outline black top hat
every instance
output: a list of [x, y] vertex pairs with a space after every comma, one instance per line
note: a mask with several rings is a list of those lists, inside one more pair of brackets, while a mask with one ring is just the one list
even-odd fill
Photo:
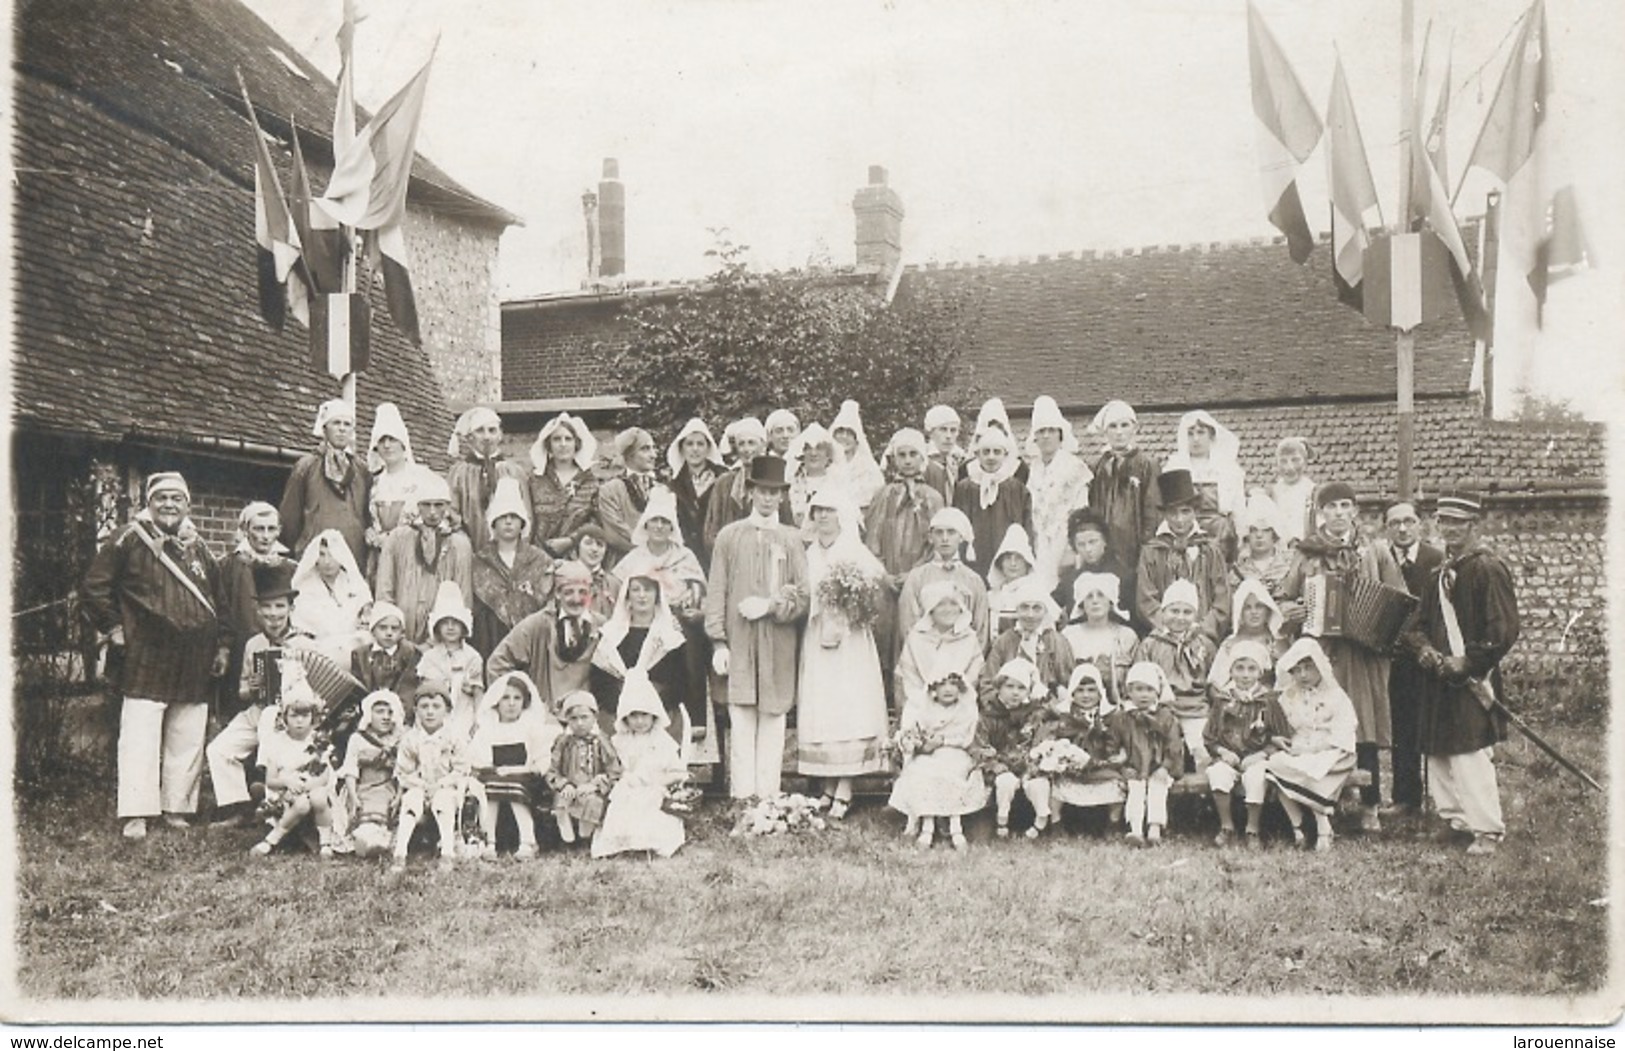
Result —
[[254, 597], [256, 601], [262, 602], [280, 598], [294, 598], [299, 593], [292, 586], [292, 578], [296, 568], [295, 564], [284, 559], [273, 563], [256, 563], [252, 570], [255, 592]]
[[755, 457], [750, 463], [747, 484], [770, 489], [785, 489], [790, 486], [785, 476], [787, 466], [782, 458], [768, 453]]
[[1187, 503], [1196, 503], [1199, 498], [1192, 480], [1191, 472], [1187, 469], [1177, 468], [1162, 472], [1158, 477], [1157, 482], [1161, 503], [1164, 508]]

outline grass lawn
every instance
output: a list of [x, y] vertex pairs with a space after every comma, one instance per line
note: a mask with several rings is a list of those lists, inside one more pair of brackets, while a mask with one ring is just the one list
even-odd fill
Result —
[[[18, 989], [31, 998], [159, 999], [408, 997], [430, 1016], [439, 998], [525, 996], [536, 1014], [556, 995], [834, 996], [835, 1012], [859, 995], [1061, 995], [1067, 1014], [1089, 1013], [1090, 998], [1131, 992], [1263, 996], [1529, 995], [1561, 999], [1599, 991], [1609, 979], [1605, 802], [1516, 739], [1498, 760], [1510, 835], [1497, 857], [1479, 860], [1432, 841], [1430, 820], [1396, 822], [1379, 838], [1343, 833], [1330, 854], [1301, 853], [1279, 846], [1261, 852], [1217, 851], [1210, 843], [1217, 822], [1206, 799], [1176, 798], [1170, 840], [1160, 849], [1131, 850], [1090, 814], [1038, 842], [992, 840], [990, 816], [970, 823], [971, 849], [918, 851], [899, 837], [901, 817], [865, 800], [841, 828], [798, 836], [730, 839], [721, 805], [711, 805], [690, 823], [691, 842], [671, 861], [593, 860], [555, 848], [536, 861], [467, 862], [448, 874], [417, 858], [399, 882], [387, 881], [382, 864], [296, 855], [250, 860], [251, 831], [157, 830], [141, 845], [118, 839], [108, 788], [85, 798], [24, 802], [19, 821]], [[1553, 742], [1595, 773], [1605, 767], [1601, 735], [1557, 728]], [[909, 1013], [933, 1018], [929, 1004]]]

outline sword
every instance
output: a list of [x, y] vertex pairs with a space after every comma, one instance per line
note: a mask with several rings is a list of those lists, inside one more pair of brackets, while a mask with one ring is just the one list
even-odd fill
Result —
[[1520, 717], [1509, 709], [1496, 695], [1486, 679], [1468, 678], [1468, 684], [1475, 697], [1486, 710], [1497, 711], [1519, 730], [1532, 742], [1562, 767], [1572, 773], [1593, 789], [1603, 791], [1599, 782], [1562, 754], [1534, 730]]

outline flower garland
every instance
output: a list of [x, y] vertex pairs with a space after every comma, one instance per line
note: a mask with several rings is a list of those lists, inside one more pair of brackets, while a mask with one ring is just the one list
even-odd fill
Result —
[[1029, 757], [1036, 765], [1039, 771], [1047, 774], [1062, 775], [1081, 773], [1091, 761], [1089, 753], [1069, 741], [1062, 739], [1050, 739], [1030, 751]]
[[804, 833], [812, 831], [824, 831], [826, 822], [819, 812], [817, 800], [798, 794], [781, 795], [763, 799], [741, 813], [730, 835], [752, 837], [785, 833]]

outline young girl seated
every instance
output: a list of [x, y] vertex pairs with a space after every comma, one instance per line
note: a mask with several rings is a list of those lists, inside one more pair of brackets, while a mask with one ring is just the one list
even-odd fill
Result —
[[560, 710], [567, 728], [554, 742], [547, 780], [554, 793], [554, 815], [562, 841], [568, 845], [581, 838], [590, 840], [602, 822], [608, 794], [621, 773], [621, 764], [610, 742], [599, 725], [597, 700], [585, 690], [576, 690], [562, 698]]
[[452, 690], [449, 684], [439, 680], [424, 680], [417, 689], [415, 725], [403, 735], [397, 750], [395, 776], [402, 792], [391, 872], [404, 871], [410, 840], [420, 823], [432, 815], [438, 834], [438, 851], [442, 870], [453, 866], [457, 855], [459, 814], [469, 785], [470, 766], [467, 735], [455, 733], [447, 726]]
[[1035, 812], [1034, 822], [1025, 833], [1028, 838], [1036, 838], [1047, 828], [1050, 816], [1050, 783], [1032, 766], [1031, 757], [1037, 731], [1044, 714], [1044, 699], [1048, 696], [1039, 679], [1038, 669], [1030, 661], [1019, 657], [1005, 662], [994, 677], [992, 699], [983, 703], [980, 722], [980, 767], [992, 781], [996, 810], [996, 837], [1008, 838], [1011, 807], [1018, 789], [1024, 793]]
[[[405, 616], [401, 609], [387, 600], [377, 600], [371, 606], [367, 618], [371, 641], [356, 648], [350, 657], [350, 673], [360, 681], [368, 692], [389, 691], [401, 701], [406, 718], [410, 721], [411, 709], [404, 707], [414, 698], [417, 682], [417, 669], [422, 656], [418, 647], [404, 638]], [[405, 723], [397, 719], [397, 728], [404, 727]]]
[[1160, 614], [1161, 624], [1136, 646], [1135, 660], [1155, 663], [1163, 671], [1171, 696], [1172, 714], [1176, 716], [1184, 742], [1197, 770], [1201, 770], [1209, 760], [1202, 736], [1208, 710], [1207, 679], [1215, 652], [1214, 643], [1196, 627], [1201, 610], [1199, 594], [1195, 585], [1187, 580], [1175, 580], [1163, 594]]
[[687, 779], [687, 768], [680, 755], [678, 745], [667, 730], [669, 716], [648, 675], [639, 668], [629, 671], [617, 708], [617, 731], [611, 743], [622, 765], [621, 775], [610, 791], [603, 824], [592, 842], [591, 857], [601, 858], [628, 851], [649, 851], [661, 857], [670, 857], [685, 843], [683, 820], [661, 808], [668, 790]]
[[1167, 797], [1173, 782], [1184, 770], [1184, 752], [1180, 723], [1173, 711], [1173, 694], [1161, 666], [1149, 661], [1139, 661], [1130, 668], [1125, 681], [1125, 695], [1118, 731], [1126, 743], [1126, 798], [1127, 841], [1133, 846], [1159, 845], [1167, 819]]
[[470, 761], [474, 774], [483, 785], [482, 830], [485, 836], [484, 857], [493, 858], [497, 855], [496, 833], [501, 807], [508, 805], [518, 832], [517, 858], [532, 859], [537, 853], [532, 805], [545, 788], [544, 778], [550, 766], [552, 745], [560, 730], [540, 700], [537, 688], [525, 673], [514, 671], [498, 676], [486, 692], [470, 746]]
[[1231, 845], [1235, 832], [1232, 797], [1237, 780], [1242, 784], [1247, 817], [1245, 842], [1249, 850], [1259, 845], [1259, 822], [1266, 791], [1266, 759], [1278, 749], [1275, 739], [1288, 736], [1290, 732], [1273, 694], [1261, 681], [1261, 671], [1270, 658], [1264, 646], [1255, 640], [1241, 640], [1232, 650], [1223, 677], [1210, 687], [1211, 705], [1203, 739], [1213, 759], [1205, 772], [1218, 812], [1221, 828], [1214, 842], [1220, 849]]
[[[1099, 667], [1086, 661], [1075, 667], [1064, 694], [1050, 706], [1051, 715], [1043, 736], [1048, 740], [1065, 741], [1087, 756], [1081, 765], [1057, 755], [1056, 772], [1050, 775], [1052, 817], [1059, 818], [1064, 804], [1077, 807], [1109, 806], [1109, 821], [1114, 825], [1122, 821], [1127, 744], [1114, 720], [1119, 709], [1108, 696]], [[1040, 769], [1047, 765], [1040, 759]]]
[[307, 817], [313, 818], [318, 832], [320, 857], [333, 857], [331, 809], [332, 770], [323, 745], [315, 736], [315, 722], [323, 706], [309, 687], [301, 682], [285, 687], [277, 728], [258, 743], [257, 764], [266, 769], [266, 809], [278, 818], [263, 840], [251, 847], [251, 855], [266, 856]]
[[1114, 706], [1120, 702], [1124, 676], [1133, 661], [1133, 655], [1139, 639], [1119, 601], [1121, 586], [1119, 578], [1112, 573], [1083, 573], [1076, 577], [1071, 586], [1077, 598], [1072, 608], [1072, 621], [1061, 630], [1061, 635], [1070, 647], [1075, 660], [1093, 663], [1101, 672], [1107, 697]]
[[450, 728], [466, 741], [472, 734], [484, 685], [484, 658], [466, 640], [472, 632], [473, 618], [455, 581], [441, 582], [429, 620], [431, 644], [426, 648], [416, 670], [421, 681], [436, 680], [448, 685], [450, 710], [446, 720]]
[[345, 757], [339, 773], [341, 807], [353, 853], [360, 858], [380, 857], [389, 851], [397, 799], [397, 785], [394, 777], [398, 745], [403, 734], [404, 707], [399, 697], [389, 690], [375, 690], [363, 700], [361, 722], [347, 744]]
[[1290, 729], [1290, 737], [1275, 740], [1280, 749], [1266, 761], [1266, 780], [1275, 786], [1293, 830], [1295, 845], [1301, 848], [1307, 843], [1301, 825], [1304, 808], [1314, 813], [1317, 832], [1315, 850], [1331, 850], [1333, 835], [1330, 818], [1343, 784], [1356, 764], [1357, 717], [1351, 700], [1337, 682], [1329, 660], [1317, 641], [1302, 637], [1287, 652], [1279, 663], [1291, 680], [1280, 695], [1280, 709]]
[[986, 806], [988, 790], [971, 753], [978, 734], [978, 715], [974, 692], [966, 677], [951, 670], [934, 679], [926, 689], [909, 694], [899, 723], [896, 741], [903, 758], [903, 769], [894, 783], [888, 805], [906, 815], [905, 838], [917, 835], [919, 847], [929, 848], [934, 840], [937, 818], [946, 818], [951, 845], [958, 851], [966, 848], [961, 818]]
[[995, 637], [1015, 626], [1020, 583], [1034, 573], [1035, 557], [1026, 531], [1020, 524], [1013, 524], [1007, 529], [987, 575], [991, 632]]

